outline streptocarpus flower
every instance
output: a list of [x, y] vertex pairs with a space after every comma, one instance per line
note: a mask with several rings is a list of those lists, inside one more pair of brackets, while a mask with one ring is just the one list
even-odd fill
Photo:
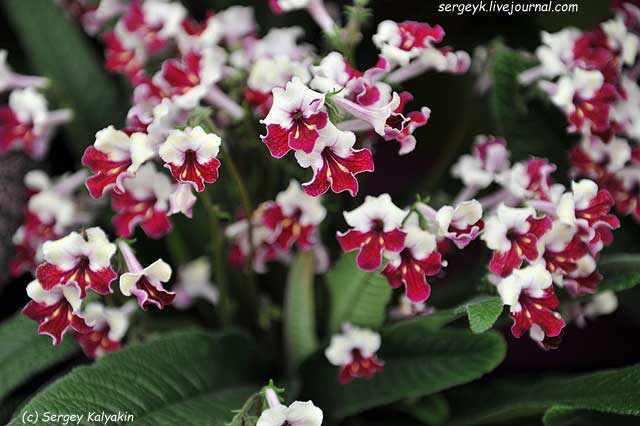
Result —
[[79, 333], [86, 333], [92, 330], [80, 314], [81, 301], [81, 290], [77, 283], [72, 281], [55, 287], [48, 291], [43, 289], [42, 285], [37, 280], [33, 280], [27, 287], [27, 293], [32, 300], [26, 305], [22, 312], [31, 319], [39, 323], [38, 333], [49, 335], [53, 340], [54, 345], [60, 344], [65, 333], [70, 328]]
[[[484, 228], [484, 223], [482, 219], [482, 206], [477, 200], [469, 200], [461, 203], [455, 207], [449, 206], [444, 206], [437, 211], [435, 218], [438, 224], [438, 235], [450, 240], [460, 249], [464, 248], [479, 235]], [[421, 206], [418, 206], [419, 211]]]
[[146, 134], [139, 132], [129, 134], [121, 130], [116, 130], [112, 125], [97, 132], [94, 144], [86, 149], [82, 158], [82, 163], [93, 171], [94, 175], [88, 178], [86, 182], [87, 189], [93, 198], [99, 198], [111, 189], [118, 193], [124, 192], [123, 180], [132, 177], [144, 162], [154, 156], [154, 150], [150, 140]]
[[157, 171], [153, 163], [147, 163], [140, 168], [135, 177], [124, 181], [124, 192], [120, 194], [116, 193], [112, 194], [112, 207], [116, 212], [113, 221], [118, 236], [129, 237], [132, 233], [135, 226], [140, 225], [148, 236], [152, 238], [159, 238], [171, 229], [171, 225], [167, 217], [172, 184], [169, 178], [163, 174]]
[[520, 267], [525, 258], [530, 261], [536, 260], [539, 255], [537, 244], [539, 239], [552, 228], [552, 220], [547, 215], [540, 218], [535, 218], [535, 210], [531, 208], [512, 208], [502, 204], [497, 208], [497, 213], [486, 220], [484, 233], [481, 237], [486, 243], [488, 248], [494, 251], [489, 267], [491, 271], [503, 277], [510, 275], [513, 270]]
[[510, 314], [514, 322], [511, 330], [513, 335], [518, 338], [535, 325], [545, 334], [541, 337], [557, 337], [566, 325], [558, 312], [553, 310], [558, 307], [559, 302], [553, 290], [551, 274], [540, 263], [526, 268], [516, 270], [498, 284], [498, 290], [503, 300], [504, 304], [510, 306]]
[[174, 301], [175, 293], [165, 290], [162, 284], [166, 282], [170, 279], [172, 272], [171, 267], [160, 258], [147, 267], [143, 268], [133, 252], [129, 245], [124, 242], [119, 242], [118, 246], [127, 266], [129, 272], [122, 274], [119, 281], [120, 289], [123, 295], [128, 296], [132, 295], [136, 297], [139, 305], [142, 309], [146, 310], [149, 305], [154, 305], [159, 309], [163, 309], [165, 305], [171, 304]]
[[473, 155], [462, 155], [451, 170], [453, 176], [461, 179], [465, 186], [480, 189], [484, 189], [493, 183], [497, 175], [509, 167], [509, 152], [506, 147], [506, 141], [502, 138], [496, 138], [492, 136], [479, 135], [476, 138], [472, 151]]
[[302, 151], [296, 151], [295, 156], [299, 164], [304, 168], [311, 167], [314, 175], [310, 181], [302, 185], [305, 192], [314, 197], [324, 194], [330, 187], [334, 193], [349, 191], [352, 196], [357, 195], [359, 186], [355, 175], [363, 172], [375, 170], [371, 152], [367, 149], [353, 149], [356, 139], [354, 132], [340, 131], [332, 123], [328, 122], [324, 129], [320, 132], [320, 136], [312, 152], [308, 154]]
[[9, 96], [9, 102], [7, 106], [0, 107], [0, 156], [12, 150], [19, 148], [35, 159], [40, 159], [47, 151], [49, 141], [56, 127], [71, 120], [72, 115], [70, 110], [63, 109], [49, 112], [46, 98], [32, 87], [13, 90]]
[[310, 248], [314, 243], [314, 231], [326, 215], [326, 210], [318, 199], [307, 195], [301, 188], [297, 181], [292, 180], [286, 190], [279, 193], [276, 197], [275, 202], [264, 203], [262, 216], [264, 225], [274, 232], [273, 241], [281, 250], [288, 250], [294, 242], [302, 249]]
[[169, 169], [177, 182], [190, 183], [199, 192], [203, 191], [206, 183], [214, 183], [217, 179], [220, 162], [216, 157], [219, 151], [221, 141], [220, 137], [212, 133], [207, 133], [198, 125], [196, 128], [172, 131], [159, 149], [159, 155], [165, 163], [165, 167]]
[[307, 153], [311, 153], [319, 137], [319, 131], [326, 126], [328, 119], [327, 113], [321, 110], [324, 104], [324, 95], [310, 89], [297, 78], [293, 78], [284, 88], [273, 88], [273, 104], [268, 114], [261, 122], [267, 126], [267, 134], [261, 138], [274, 158], [281, 158], [292, 149], [301, 150]]
[[418, 303], [426, 301], [430, 297], [431, 288], [425, 277], [439, 274], [443, 264], [442, 258], [437, 249], [435, 236], [416, 225], [409, 225], [402, 228], [406, 235], [404, 248], [400, 253], [386, 252], [385, 256], [389, 258], [389, 262], [382, 272], [392, 287], [397, 288], [404, 284], [406, 296], [411, 302]]
[[40, 88], [47, 84], [47, 79], [43, 77], [22, 75], [14, 72], [9, 65], [7, 61], [7, 56], [8, 52], [4, 49], [0, 49], [0, 93], [5, 92], [3, 91], [27, 87]]
[[359, 268], [366, 270], [374, 270], [381, 266], [383, 250], [399, 253], [405, 248], [406, 233], [401, 230], [402, 223], [408, 213], [395, 205], [388, 194], [383, 194], [377, 197], [367, 196], [363, 204], [352, 211], [343, 213], [346, 223], [353, 228], [346, 232], [337, 234], [338, 241], [344, 251], [359, 250], [357, 261]]
[[377, 358], [376, 353], [379, 349], [381, 345], [381, 339], [379, 334], [371, 330], [357, 327], [350, 324], [343, 324], [343, 333], [332, 336], [330, 344], [325, 351], [325, 355], [331, 364], [340, 367], [338, 378], [340, 383], [345, 384], [351, 381], [355, 378], [371, 378], [377, 372], [383, 369], [383, 362]]
[[101, 294], [107, 294], [112, 292], [109, 284], [118, 276], [111, 267], [111, 257], [116, 253], [116, 246], [110, 242], [103, 230], [97, 227], [87, 229], [83, 234], [73, 232], [58, 240], [45, 242], [42, 247], [45, 263], [39, 265], [36, 271], [36, 276], [44, 290], [50, 290], [56, 286], [70, 282], [77, 283], [81, 291], [81, 298], [85, 297], [87, 287]]
[[263, 411], [257, 421], [256, 426], [321, 426], [323, 419], [323, 414], [322, 410], [314, 405], [312, 401], [303, 402], [299, 401], [293, 402], [290, 406], [286, 406], [280, 403], [278, 396], [272, 388], [268, 388], [265, 392], [265, 394], [269, 408]]
[[135, 308], [135, 303], [131, 301], [118, 308], [106, 306], [100, 303], [90, 303], [82, 311], [84, 318], [91, 327], [91, 331], [87, 333], [74, 333], [74, 336], [82, 348], [85, 354], [90, 358], [98, 358], [109, 352], [118, 351], [121, 347], [121, 342], [125, 335], [129, 327], [129, 319]]
[[200, 297], [213, 305], [217, 304], [219, 295], [217, 289], [210, 280], [211, 270], [211, 266], [209, 262], [206, 258], [198, 258], [180, 267], [178, 274], [178, 280], [173, 289], [175, 293], [175, 298], [173, 305], [179, 309], [185, 309], [192, 305]]
[[406, 65], [413, 59], [419, 56], [423, 50], [431, 47], [433, 43], [437, 43], [441, 42], [445, 34], [443, 28], [439, 26], [432, 27], [425, 23], [421, 23], [413, 21], [406, 21], [399, 24], [389, 20], [384, 20], [378, 26], [377, 31], [373, 38], [374, 44], [380, 49], [383, 56], [402, 65]]

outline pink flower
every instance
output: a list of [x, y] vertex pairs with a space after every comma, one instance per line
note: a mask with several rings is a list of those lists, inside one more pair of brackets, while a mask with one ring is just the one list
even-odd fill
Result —
[[41, 88], [47, 85], [47, 79], [43, 77], [22, 75], [14, 72], [9, 65], [7, 61], [7, 50], [0, 50], [0, 93], [9, 90], [31, 87], [36, 88]]
[[405, 239], [407, 234], [401, 230], [402, 223], [408, 213], [394, 205], [389, 194], [383, 194], [377, 197], [367, 196], [364, 203], [352, 211], [343, 213], [347, 224], [354, 228], [344, 233], [338, 232], [337, 237], [342, 249], [346, 251], [359, 250], [357, 261], [359, 268], [366, 270], [374, 270], [381, 266], [383, 249], [392, 252], [399, 253], [405, 248]]
[[45, 290], [37, 280], [33, 280], [27, 287], [27, 293], [32, 300], [26, 305], [22, 312], [31, 319], [39, 323], [38, 333], [49, 335], [53, 340], [54, 345], [60, 344], [65, 333], [70, 328], [79, 333], [89, 333], [91, 329], [79, 312], [81, 305], [81, 290], [77, 283], [72, 281], [65, 284], [56, 286], [50, 290]]
[[415, 150], [416, 140], [412, 133], [418, 128], [426, 125], [430, 115], [430, 108], [424, 107], [419, 111], [410, 112], [405, 116], [403, 113], [406, 103], [414, 98], [409, 92], [404, 92], [399, 95], [400, 99], [399, 105], [389, 117], [386, 122], [384, 133], [384, 139], [388, 141], [396, 139], [401, 145], [398, 155], [405, 155]]
[[142, 309], [146, 310], [149, 305], [154, 305], [159, 309], [163, 309], [165, 305], [171, 304], [174, 301], [175, 293], [165, 290], [162, 284], [166, 282], [170, 279], [172, 272], [171, 267], [160, 258], [147, 267], [143, 268], [128, 244], [120, 242], [118, 246], [125, 260], [129, 272], [122, 274], [119, 281], [120, 289], [123, 295], [128, 296], [132, 295], [136, 297], [139, 305]]
[[83, 310], [83, 315], [86, 320], [91, 326], [91, 331], [87, 333], [81, 333], [75, 332], [74, 336], [86, 355], [92, 359], [102, 357], [105, 353], [116, 351], [121, 348], [121, 343], [129, 327], [129, 319], [135, 308], [135, 303], [129, 302], [119, 308], [109, 307], [99, 303], [90, 303]]
[[90, 288], [101, 294], [107, 294], [112, 292], [110, 284], [117, 276], [111, 265], [111, 259], [117, 249], [114, 244], [110, 243], [104, 231], [96, 226], [85, 231], [83, 236], [75, 231], [58, 240], [45, 242], [42, 247], [45, 263], [39, 265], [36, 271], [36, 277], [41, 284], [44, 290], [50, 290], [58, 285], [63, 285], [69, 282], [76, 282], [80, 289], [82, 298], [86, 297], [86, 289]]
[[356, 139], [355, 134], [351, 132], [340, 131], [333, 124], [328, 123], [321, 133], [312, 152], [308, 154], [302, 151], [296, 151], [295, 155], [298, 162], [303, 168], [311, 167], [313, 172], [313, 178], [308, 182], [302, 185], [305, 192], [312, 196], [318, 196], [324, 194], [330, 187], [335, 194], [348, 190], [353, 197], [357, 194], [359, 186], [355, 175], [363, 172], [375, 170], [371, 153], [368, 149], [353, 149]]
[[116, 213], [113, 220], [118, 236], [130, 237], [135, 226], [140, 225], [148, 236], [152, 238], [158, 238], [170, 231], [171, 225], [168, 219], [169, 198], [171, 193], [171, 183], [168, 177], [157, 171], [153, 164], [149, 163], [141, 167], [134, 178], [128, 179], [124, 182], [124, 192], [120, 194], [116, 193], [112, 195], [112, 207]]
[[460, 179], [468, 187], [474, 187], [480, 189], [484, 189], [493, 183], [497, 174], [509, 168], [509, 152], [506, 147], [506, 141], [502, 138], [498, 138], [491, 136], [478, 135], [476, 138], [473, 148], [472, 155], [462, 155], [452, 169], [452, 175]]
[[537, 244], [539, 239], [551, 229], [552, 221], [547, 215], [540, 218], [535, 218], [535, 210], [531, 208], [512, 208], [502, 204], [497, 208], [497, 213], [486, 220], [484, 233], [481, 237], [486, 243], [488, 248], [494, 251], [489, 267], [491, 271], [502, 277], [510, 275], [513, 270], [519, 268], [522, 264], [524, 258], [532, 262], [537, 259], [539, 255]]
[[219, 293], [217, 289], [210, 280], [211, 272], [211, 266], [207, 258], [201, 257], [185, 264], [180, 267], [178, 275], [178, 280], [173, 287], [175, 294], [174, 306], [179, 309], [185, 309], [193, 305], [197, 299], [202, 299], [213, 305], [217, 304], [219, 297]]
[[169, 169], [177, 182], [190, 183], [199, 192], [204, 191], [205, 183], [213, 183], [217, 180], [220, 161], [216, 158], [221, 142], [220, 137], [212, 133], [207, 133], [199, 126], [192, 129], [172, 131], [159, 149], [159, 155], [165, 163], [165, 167]]
[[275, 202], [268, 202], [263, 206], [264, 210], [262, 214], [264, 226], [273, 231], [273, 241], [281, 250], [288, 250], [294, 242], [302, 249], [310, 248], [314, 243], [314, 232], [326, 215], [326, 211], [318, 199], [307, 195], [301, 188], [298, 182], [292, 180], [286, 190], [277, 194]]
[[328, 118], [327, 113], [321, 110], [324, 104], [324, 95], [310, 89], [297, 78], [293, 78], [284, 89], [278, 88], [273, 89], [273, 104], [268, 114], [261, 122], [267, 125], [267, 134], [261, 139], [269, 149], [272, 156], [276, 158], [281, 158], [292, 149], [299, 150], [309, 153], [313, 151], [320, 134], [319, 131], [327, 125]]
[[383, 368], [383, 362], [377, 358], [376, 353], [379, 349], [381, 344], [381, 339], [379, 334], [371, 330], [357, 327], [350, 324], [343, 324], [343, 333], [332, 336], [330, 344], [325, 351], [325, 355], [331, 364], [340, 367], [338, 377], [340, 384], [347, 384], [355, 378], [370, 378]]
[[133, 176], [144, 162], [153, 157], [155, 153], [150, 140], [146, 134], [138, 132], [128, 135], [125, 131], [116, 130], [112, 125], [97, 132], [94, 144], [86, 149], [82, 158], [82, 163], [93, 171], [94, 175], [88, 178], [86, 182], [87, 189], [93, 198], [99, 198], [112, 189], [118, 194], [124, 192], [123, 180]]
[[287, 406], [281, 404], [279, 398], [273, 388], [267, 388], [265, 392], [265, 396], [269, 407], [263, 411], [257, 421], [256, 426], [280, 426], [284, 425], [293, 426], [321, 426], [323, 419], [323, 414], [322, 410], [314, 405], [312, 401], [303, 402], [299, 401], [294, 401], [291, 405]]
[[553, 290], [551, 274], [542, 265], [538, 264], [521, 269], [516, 270], [498, 284], [498, 290], [503, 300], [504, 304], [510, 306], [510, 314], [514, 322], [511, 330], [513, 335], [517, 338], [521, 337], [528, 330], [532, 331], [532, 337], [536, 340], [541, 341], [546, 337], [558, 337], [565, 324], [559, 313], [553, 310], [558, 307], [559, 302]]
[[[478, 201], [474, 200], [461, 202], [457, 207], [448, 206], [444, 206], [437, 211], [435, 218], [438, 224], [439, 231], [439, 235], [452, 241], [459, 249], [463, 249], [481, 233], [484, 228], [484, 223], [482, 219], [482, 207]], [[418, 206], [419, 211], [421, 206]]]
[[[253, 263], [251, 266], [256, 273], [265, 273], [267, 270], [266, 263], [277, 259], [280, 253], [276, 245], [273, 241], [273, 231], [264, 225], [261, 211], [257, 210], [252, 218], [252, 229]], [[229, 225], [225, 231], [225, 235], [232, 240], [232, 245], [230, 249], [228, 261], [235, 268], [241, 270], [244, 266], [251, 247], [249, 243], [249, 224], [247, 219], [242, 219]]]
[[421, 23], [413, 21], [405, 21], [399, 24], [389, 20], [385, 20], [378, 25], [377, 32], [373, 37], [374, 44], [380, 49], [383, 56], [400, 64], [404, 65], [408, 64], [411, 60], [419, 56], [422, 51], [432, 47], [432, 43], [437, 43], [441, 42], [445, 34], [443, 28], [439, 26], [432, 27], [425, 23]]
[[431, 290], [425, 276], [433, 276], [439, 273], [444, 263], [440, 254], [437, 249], [435, 236], [416, 225], [409, 225], [402, 229], [406, 234], [404, 248], [400, 253], [390, 252], [385, 253], [390, 261], [382, 271], [392, 288], [397, 288], [404, 284], [407, 298], [412, 302], [417, 303], [424, 302], [429, 298]]

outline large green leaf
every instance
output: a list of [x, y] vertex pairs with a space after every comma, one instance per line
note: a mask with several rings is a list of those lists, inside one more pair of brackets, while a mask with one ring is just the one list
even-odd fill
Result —
[[81, 153], [85, 147], [93, 143], [95, 132], [106, 126], [122, 122], [126, 111], [123, 104], [127, 95], [119, 94], [117, 86], [104, 70], [101, 59], [79, 27], [67, 17], [62, 9], [56, 6], [55, 1], [29, 0], [3, 0], [2, 5], [22, 47], [27, 54], [35, 72], [50, 79], [52, 84], [47, 94], [56, 100], [59, 106], [73, 108], [74, 120], [66, 129], [76, 152]]
[[640, 255], [636, 254], [616, 254], [604, 256], [598, 261], [599, 272], [603, 275], [603, 280], [599, 287], [600, 291], [608, 290], [617, 291], [625, 290], [633, 287], [640, 283]]
[[18, 386], [36, 375], [69, 358], [79, 351], [79, 348], [68, 335], [61, 345], [53, 347], [51, 337], [37, 334], [37, 324], [22, 314], [18, 313], [0, 325], [0, 401]]
[[489, 332], [479, 335], [460, 330], [445, 330], [426, 332], [418, 327], [393, 327], [382, 330], [382, 346], [378, 356], [385, 362], [384, 369], [370, 379], [357, 379], [346, 385], [339, 384], [337, 379], [338, 369], [328, 363], [323, 353], [318, 353], [303, 366], [307, 379], [302, 395], [310, 398], [330, 416], [340, 417], [354, 414], [367, 409], [395, 402], [407, 398], [414, 398], [429, 395], [476, 379], [495, 368], [505, 356], [505, 344], [501, 336], [494, 332]]
[[384, 321], [386, 307], [389, 302], [392, 291], [385, 278], [377, 271], [370, 272], [361, 270], [356, 263], [356, 253], [344, 253], [334, 267], [327, 275], [327, 283], [329, 290], [331, 303], [329, 321], [329, 328], [332, 333], [339, 331], [343, 323], [350, 322], [355, 325], [373, 328], [381, 326]]
[[315, 327], [314, 282], [315, 269], [314, 264], [314, 254], [310, 251], [301, 251], [297, 256], [292, 265], [288, 276], [284, 307], [284, 332], [285, 342], [289, 364], [293, 370], [307, 357], [315, 351], [318, 345]]
[[[35, 396], [20, 412], [34, 412], [77, 413], [104, 412], [109, 415], [125, 412], [132, 414], [135, 425], [170, 426], [203, 426], [222, 425], [233, 417], [232, 410], [239, 409], [245, 401], [258, 387], [250, 385], [261, 379], [255, 346], [246, 336], [234, 332], [217, 334], [191, 330], [164, 336], [143, 344], [131, 346], [120, 351], [108, 354], [91, 366], [79, 367]], [[60, 423], [44, 420], [41, 415], [38, 425], [56, 425]], [[96, 425], [101, 423], [89, 420], [85, 417], [79, 425]], [[108, 423], [115, 425], [132, 424], [130, 420]], [[16, 413], [15, 424], [21, 424], [20, 413]]]
[[402, 411], [421, 421], [423, 423], [428, 426], [440, 426], [446, 422], [450, 415], [450, 408], [446, 399], [440, 394], [433, 394], [414, 401], [410, 401], [398, 407]]
[[560, 419], [566, 420], [569, 415], [575, 416], [574, 410], [589, 410], [611, 414], [640, 416], [640, 365], [621, 369], [610, 370], [573, 377], [560, 377], [537, 380], [530, 378], [497, 380], [493, 383], [474, 385], [450, 391], [446, 396], [452, 407], [453, 416], [450, 424], [454, 426], [479, 425], [489, 425], [538, 413], [542, 416], [549, 409], [548, 424], [561, 424]]

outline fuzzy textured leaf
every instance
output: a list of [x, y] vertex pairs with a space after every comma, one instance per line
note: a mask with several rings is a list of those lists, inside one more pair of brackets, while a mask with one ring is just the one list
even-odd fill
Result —
[[290, 269], [287, 281], [287, 287], [284, 305], [284, 333], [288, 359], [293, 370], [307, 357], [315, 351], [318, 345], [315, 327], [314, 282], [315, 269], [313, 252], [303, 251], [298, 254]]
[[471, 330], [475, 333], [482, 333], [490, 329], [496, 321], [502, 312], [504, 305], [500, 297], [492, 297], [490, 298], [471, 303], [466, 306], [467, 313]]
[[69, 336], [57, 347], [52, 346], [51, 337], [37, 334], [37, 324], [22, 314], [18, 313], [0, 325], [0, 375], [0, 401], [18, 386], [38, 374], [73, 356], [79, 352], [79, 348]]
[[475, 380], [495, 368], [505, 356], [505, 342], [495, 331], [477, 335], [461, 330], [445, 330], [426, 332], [418, 327], [384, 328], [382, 334], [382, 347], [378, 355], [385, 363], [384, 369], [370, 379], [357, 379], [346, 385], [339, 385], [337, 378], [338, 368], [330, 365], [322, 353], [318, 353], [303, 366], [311, 379], [305, 385], [303, 395], [311, 399], [329, 415], [337, 418], [354, 414], [375, 407], [396, 402], [403, 399], [427, 396], [448, 388]]
[[[172, 426], [201, 426], [222, 425], [233, 417], [232, 411], [240, 408], [244, 402], [259, 386], [253, 386], [260, 378], [255, 345], [244, 335], [234, 332], [214, 334], [192, 330], [164, 336], [140, 345], [131, 346], [120, 351], [108, 354], [91, 366], [79, 367], [66, 376], [55, 382], [33, 398], [23, 409], [30, 412], [87, 413], [92, 411], [109, 413], [126, 412], [133, 414], [135, 425]], [[88, 421], [86, 417], [80, 425], [93, 425], [99, 423]], [[44, 421], [41, 417], [39, 425], [53, 425], [58, 423]], [[15, 424], [21, 424], [20, 413], [16, 413]], [[112, 425], [132, 423], [115, 421]]]
[[603, 280], [599, 286], [599, 291], [611, 290], [616, 292], [626, 290], [636, 286], [640, 283], [640, 255], [636, 254], [617, 254], [604, 256], [598, 262], [599, 271], [603, 276]]
[[34, 72], [50, 79], [51, 86], [48, 90], [47, 97], [56, 101], [57, 106], [72, 108], [74, 115], [73, 122], [65, 128], [77, 154], [81, 153], [85, 147], [93, 143], [95, 132], [109, 124], [121, 122], [126, 110], [121, 100], [126, 99], [126, 95], [118, 93], [118, 88], [114, 81], [108, 76], [102, 65], [102, 60], [82, 32], [79, 26], [66, 16], [64, 11], [52, 1], [30, 0], [3, 0], [2, 5], [10, 23], [30, 61]]
[[385, 309], [390, 299], [392, 291], [385, 278], [377, 271], [370, 272], [359, 269], [356, 263], [356, 253], [344, 253], [334, 267], [327, 275], [327, 284], [329, 289], [331, 305], [329, 319], [329, 328], [332, 333], [339, 331], [343, 323], [350, 322], [355, 325], [372, 328], [376, 328], [382, 325], [385, 315]]
[[498, 380], [491, 383], [474, 385], [450, 391], [447, 396], [452, 408], [453, 417], [450, 424], [454, 426], [479, 425], [489, 425], [538, 413], [541, 417], [549, 408], [554, 409], [547, 417], [560, 424], [559, 419], [567, 417], [567, 410], [590, 410], [605, 413], [624, 415], [640, 416], [640, 365], [625, 368], [605, 371], [573, 377], [546, 378], [536, 381], [532, 378]]

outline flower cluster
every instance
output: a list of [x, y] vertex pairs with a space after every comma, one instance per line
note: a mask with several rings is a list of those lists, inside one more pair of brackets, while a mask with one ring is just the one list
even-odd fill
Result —
[[493, 185], [498, 189], [480, 199], [486, 214], [481, 238], [493, 254], [488, 266], [492, 275], [490, 279], [495, 283], [505, 305], [509, 305], [514, 324], [512, 331], [517, 338], [529, 331], [531, 337], [545, 347], [553, 347], [559, 343], [558, 337], [565, 324], [556, 309], [559, 304], [552, 284], [563, 288], [572, 296], [594, 293], [601, 278], [596, 263], [602, 249], [612, 241], [612, 231], [620, 226], [619, 219], [609, 213], [614, 204], [614, 199], [606, 189], [600, 189], [596, 183], [587, 179], [574, 182], [569, 190], [551, 178], [556, 166], [546, 160], [534, 157], [511, 165], [505, 139], [479, 136], [473, 147], [473, 155], [463, 155], [452, 168], [452, 174], [460, 178], [465, 185], [458, 198], [465, 198]]
[[640, 184], [640, 158], [638, 144], [640, 140], [640, 115], [637, 106], [640, 101], [640, 88], [637, 81], [640, 74], [638, 7], [634, 2], [620, 1], [614, 4], [615, 17], [586, 32], [569, 27], [555, 34], [542, 33], [542, 44], [535, 53], [541, 64], [519, 75], [521, 82], [528, 85], [535, 80], [552, 102], [566, 114], [569, 124], [568, 132], [580, 135], [580, 140], [571, 151], [572, 172], [574, 176], [594, 180], [600, 187], [609, 191], [613, 197], [617, 210], [624, 215], [630, 214], [640, 220], [640, 200], [637, 195]]
[[454, 206], [446, 205], [437, 210], [425, 203], [419, 202], [404, 210], [395, 205], [388, 194], [383, 194], [377, 197], [367, 196], [364, 203], [353, 211], [343, 213], [345, 220], [351, 229], [337, 234], [338, 241], [344, 251], [358, 250], [357, 263], [361, 269], [372, 271], [377, 270], [382, 264], [384, 257], [388, 261], [381, 272], [394, 289], [404, 285], [407, 298], [412, 302], [419, 303], [426, 301], [430, 297], [431, 289], [426, 277], [437, 275], [447, 263], [440, 251], [442, 242], [449, 241], [462, 250], [481, 233], [484, 227], [482, 207], [477, 200], [464, 201]]
[[319, 199], [310, 196], [305, 193], [298, 182], [292, 180], [286, 190], [281, 192], [276, 196], [275, 201], [268, 201], [261, 204], [254, 212], [251, 219], [251, 227], [252, 241], [249, 240], [249, 219], [244, 218], [228, 226], [226, 230], [226, 236], [232, 240], [229, 257], [230, 264], [240, 270], [244, 265], [252, 249], [253, 263], [252, 268], [259, 273], [266, 273], [266, 262], [277, 260], [287, 263], [291, 260], [290, 252], [294, 245], [301, 250], [313, 250], [316, 257], [316, 271], [321, 272], [328, 270], [328, 255], [318, 236], [318, 227], [326, 215], [326, 210], [322, 205]]
[[37, 90], [46, 86], [47, 80], [41, 77], [22, 75], [13, 71], [7, 61], [7, 50], [0, 50], [0, 95], [9, 90], [8, 103], [0, 106], [0, 155], [5, 155], [10, 151], [20, 150], [35, 159], [41, 159], [46, 153], [51, 139], [57, 127], [71, 120], [71, 111], [64, 109], [49, 111], [47, 99]]

